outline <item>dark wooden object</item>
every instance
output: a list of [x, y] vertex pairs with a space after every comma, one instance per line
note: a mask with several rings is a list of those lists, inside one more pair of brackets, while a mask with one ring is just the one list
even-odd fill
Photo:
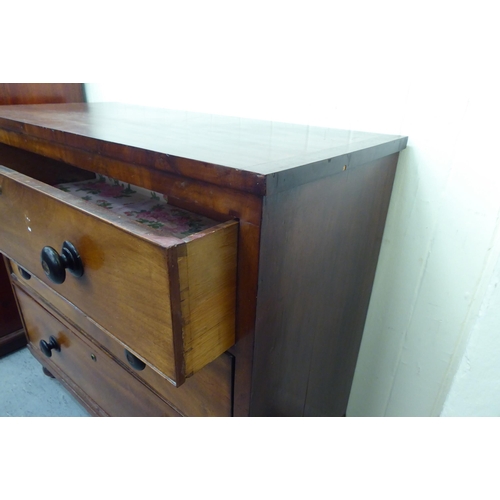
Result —
[[[98, 172], [169, 195], [170, 203], [222, 221], [239, 220], [238, 257], [238, 280], [236, 296], [236, 344], [231, 348], [233, 380], [232, 403], [234, 416], [296, 415], [341, 416], [345, 414], [377, 262], [399, 152], [406, 146], [406, 137], [355, 132], [111, 104], [72, 104], [5, 107], [0, 110], [0, 142], [7, 146], [87, 170]], [[198, 386], [197, 373], [187, 383]], [[163, 397], [172, 405], [171, 395]]]
[[4, 265], [3, 259], [0, 259], [0, 356], [14, 351], [26, 345], [26, 341], [21, 322], [12, 292], [8, 275]]
[[[83, 102], [85, 98], [83, 85], [75, 83], [0, 83], [0, 105], [55, 103]], [[0, 259], [0, 356], [10, 353], [26, 345], [26, 340], [4, 264], [3, 259]], [[12, 155], [13, 149], [0, 144], [0, 164], [16, 167], [21, 171], [26, 172], [33, 164], [32, 160], [34, 155], [25, 155], [17, 151]], [[37, 169], [40, 173], [40, 158], [38, 157], [38, 164]], [[45, 163], [55, 163], [45, 161]]]
[[79, 83], [0, 83], [0, 105], [25, 104], [58, 103], [62, 103], [81, 102], [85, 101], [84, 86]]
[[[26, 328], [30, 335], [30, 348], [35, 357], [42, 359], [50, 367], [49, 372], [58, 375], [68, 381], [76, 381], [79, 389], [75, 390], [76, 395], [86, 394], [82, 400], [87, 408], [97, 414], [120, 416], [180, 416], [176, 411], [155, 395], [136, 379], [124, 370], [117, 369], [113, 358], [89, 343], [76, 336], [71, 330], [66, 328], [53, 316], [39, 305], [29, 295], [17, 288], [16, 293], [22, 312]], [[52, 338], [52, 334], [57, 335], [58, 348], [60, 352], [48, 357], [40, 345]]]
[[362, 166], [348, 169], [341, 174], [305, 184], [270, 197], [265, 206], [262, 226], [254, 369], [252, 404], [252, 413], [256, 415], [297, 416], [315, 416], [342, 415], [346, 409], [369, 302], [397, 160], [397, 153]]
[[[236, 267], [238, 225], [236, 221], [228, 221], [180, 239], [172, 235], [159, 237], [149, 226], [138, 223], [31, 178], [0, 166], [0, 235], [2, 251], [70, 301], [174, 384], [180, 387], [184, 380], [213, 360], [234, 344]], [[59, 243], [79, 257], [68, 257], [73, 271], [66, 273], [56, 256]], [[110, 310], [121, 312], [110, 315]], [[179, 307], [173, 306], [175, 299]]]

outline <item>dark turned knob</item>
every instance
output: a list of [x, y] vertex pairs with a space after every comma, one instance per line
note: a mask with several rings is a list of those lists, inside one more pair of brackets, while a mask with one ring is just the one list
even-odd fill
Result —
[[125, 350], [126, 358], [129, 363], [135, 370], [140, 371], [145, 369], [146, 365], [143, 361], [138, 358], [133, 354], [126, 349]]
[[56, 351], [60, 352], [60, 347], [58, 343], [56, 338], [54, 336], [50, 336], [49, 338], [49, 342], [44, 341], [46, 340], [41, 340], [39, 344], [41, 350], [45, 356], [50, 357], [52, 356], [52, 350], [56, 350]]
[[24, 269], [20, 266], [18, 264], [18, 270], [23, 279], [27, 280], [31, 279], [31, 274], [29, 273]]
[[41, 263], [44, 271], [51, 281], [57, 284], [60, 284], [64, 282], [66, 277], [66, 269], [76, 277], [81, 277], [84, 271], [82, 262], [79, 254], [73, 244], [66, 240], [63, 244], [61, 254], [58, 254], [54, 248], [47, 246], [42, 249], [41, 256]]

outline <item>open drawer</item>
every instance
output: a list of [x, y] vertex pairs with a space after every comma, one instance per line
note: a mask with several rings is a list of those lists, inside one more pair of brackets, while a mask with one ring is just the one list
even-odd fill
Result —
[[[179, 387], [188, 377], [216, 358], [234, 344], [237, 243], [238, 222], [214, 223], [206, 228], [183, 237], [136, 222], [129, 218], [7, 168], [0, 166], [0, 250], [75, 305], [137, 357]], [[70, 242], [81, 260], [81, 274], [78, 262], [65, 242]]]

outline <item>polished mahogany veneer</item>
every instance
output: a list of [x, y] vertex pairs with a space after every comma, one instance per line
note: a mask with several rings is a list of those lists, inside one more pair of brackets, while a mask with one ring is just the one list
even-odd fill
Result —
[[[122, 415], [137, 415], [137, 397], [153, 408], [153, 414], [263, 416], [341, 416], [345, 413], [371, 293], [399, 152], [406, 147], [406, 137], [366, 133], [110, 103], [78, 103], [6, 106], [0, 109], [0, 142], [5, 150], [2, 175], [8, 193], [35, 193], [3, 202], [19, 211], [41, 207], [54, 222], [45, 230], [58, 249], [64, 242], [64, 226], [55, 221], [67, 219], [76, 249], [84, 242], [83, 263], [91, 266], [87, 282], [71, 282], [68, 287], [51, 283], [36, 262], [41, 248], [32, 251], [29, 242], [41, 239], [12, 226], [23, 222], [17, 215], [3, 216], [0, 232], [9, 238], [0, 248], [7, 258], [21, 310], [29, 309], [29, 321], [24, 319], [33, 352], [95, 414]], [[84, 178], [96, 172], [165, 195], [171, 205], [214, 219], [224, 228], [236, 228], [212, 245], [206, 237], [195, 238], [191, 258], [188, 241], [174, 244], [175, 253], [141, 243], [156, 236], [135, 236], [137, 253], [120, 253], [121, 265], [135, 270], [130, 293], [119, 268], [109, 265], [111, 257], [101, 243], [105, 241], [118, 251], [131, 225], [136, 225], [135, 235], [145, 231], [137, 223], [114, 218], [50, 187], [66, 176]], [[76, 339], [46, 359], [34, 341], [60, 324], [63, 339]], [[99, 363], [79, 362], [64, 364], [64, 356], [86, 357], [89, 344], [108, 356], [99, 376]], [[133, 403], [123, 390], [112, 405], [106, 394], [113, 385], [136, 380]], [[98, 294], [108, 279], [112, 290], [109, 304]], [[123, 351], [136, 355], [146, 368], [137, 371]], [[89, 389], [88, 378], [102, 380], [102, 392]], [[160, 329], [170, 321], [172, 350]], [[192, 352], [200, 361], [195, 370], [186, 369]], [[39, 311], [46, 329], [40, 333], [33, 318]], [[131, 312], [138, 303], [144, 308], [135, 319]], [[231, 258], [235, 265], [234, 289], [231, 280]], [[33, 276], [24, 280], [17, 265]], [[181, 343], [196, 331], [192, 345]], [[156, 291], [148, 303], [147, 286]], [[75, 210], [83, 211], [85, 216], [67, 216]], [[146, 270], [152, 264], [158, 275]], [[214, 258], [224, 254], [220, 265]]]

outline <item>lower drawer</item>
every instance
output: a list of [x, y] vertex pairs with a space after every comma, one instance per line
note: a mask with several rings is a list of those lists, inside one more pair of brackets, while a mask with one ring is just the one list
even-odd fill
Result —
[[200, 417], [209, 416], [228, 417], [232, 415], [232, 399], [233, 359], [230, 354], [224, 353], [191, 377], [180, 387], [175, 387], [149, 366], [140, 371], [135, 371], [129, 366], [125, 353], [125, 346], [120, 343], [101, 327], [76, 307], [41, 281], [27, 273], [23, 276], [18, 265], [12, 261], [8, 261], [12, 281], [16, 284], [16, 288], [21, 288], [43, 305], [49, 311], [54, 310], [53, 314], [57, 316], [71, 329], [79, 332], [83, 332], [97, 344], [109, 353], [111, 357], [120, 361], [138, 378], [169, 403], [182, 415]]
[[42, 307], [17, 286], [16, 293], [21, 309], [31, 348], [37, 358], [44, 358], [39, 346], [42, 339], [49, 343], [51, 335], [56, 340], [58, 347], [50, 351], [51, 356], [43, 360], [49, 370], [54, 366], [54, 372], [61, 376], [62, 380], [94, 413], [101, 415], [134, 417], [135, 416], [180, 416], [176, 411], [159, 398], [138, 380], [122, 368], [106, 353], [63, 325], [59, 320]]

